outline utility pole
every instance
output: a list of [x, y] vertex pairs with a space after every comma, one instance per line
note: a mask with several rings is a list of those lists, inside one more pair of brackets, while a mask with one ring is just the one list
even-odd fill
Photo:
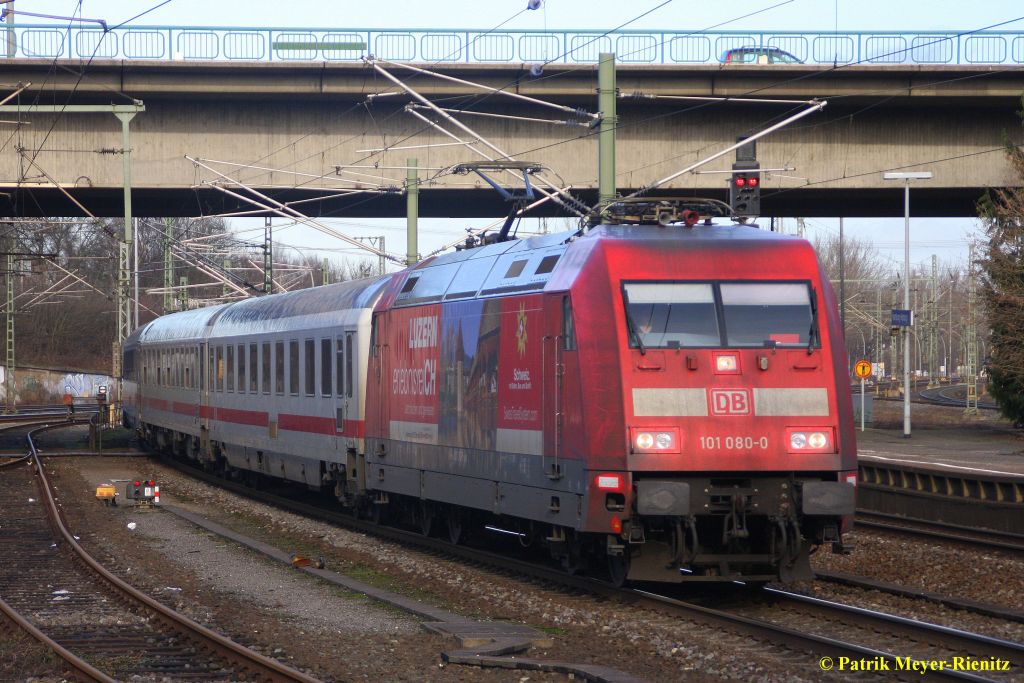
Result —
[[949, 298], [949, 329], [948, 340], [949, 358], [947, 362], [947, 378], [952, 384], [952, 374], [951, 369], [954, 365], [953, 341], [952, 337], [953, 333], [953, 281], [952, 274], [950, 271], [950, 280], [948, 296]]
[[[231, 261], [228, 257], [223, 260], [223, 268], [225, 275], [229, 272], [231, 268]], [[222, 287], [222, 297], [224, 298], [228, 297], [231, 291], [228, 285], [226, 279]]]
[[163, 280], [164, 294], [164, 300], [163, 305], [165, 314], [171, 311], [174, 305], [173, 281], [174, 267], [171, 246], [172, 235], [171, 218], [164, 218], [164, 237], [163, 241], [164, 251], [164, 276]]
[[598, 105], [600, 112], [599, 136], [598, 140], [599, 150], [599, 205], [604, 206], [614, 201], [617, 195], [616, 178], [616, 163], [615, 154], [617, 119], [617, 97], [615, 59], [615, 53], [600, 53], [598, 68]]
[[272, 228], [272, 218], [268, 216], [265, 219], [265, 231], [263, 251], [264, 291], [265, 295], [273, 293], [273, 257]]
[[937, 255], [933, 254], [932, 259], [931, 296], [929, 303], [928, 353], [929, 359], [929, 375], [928, 388], [934, 388], [939, 386], [938, 375], [938, 290], [939, 286], [938, 277], [938, 266]]
[[132, 332], [131, 289], [131, 259], [132, 245], [134, 240], [131, 195], [131, 156], [130, 123], [137, 111], [114, 110], [114, 114], [122, 123], [122, 156], [123, 166], [124, 228], [123, 239], [118, 246], [117, 320], [118, 327], [113, 350], [112, 373], [117, 385], [116, 406], [115, 411], [119, 413], [123, 395], [123, 381], [122, 352], [124, 341]]
[[966, 374], [967, 390], [965, 415], [978, 415], [977, 373], [977, 327], [975, 317], [976, 293], [974, 270], [974, 244], [972, 243], [969, 248], [968, 277], [968, 306], [966, 339], [967, 345]]
[[7, 253], [6, 258], [6, 376], [6, 399], [5, 414], [12, 414], [16, 412], [15, 349], [14, 290], [14, 280], [15, 274], [14, 270], [15, 258], [13, 253]]
[[412, 267], [418, 260], [418, 217], [419, 203], [418, 160], [414, 158], [407, 158], [407, 247], [406, 266]]
[[[875, 320], [879, 323], [874, 327], [874, 362], [884, 362], [884, 358], [883, 351], [884, 347], [882, 331], [883, 329], [881, 301], [881, 289], [879, 286], [876, 290]], [[875, 378], [875, 390], [876, 396], [879, 392], [880, 377], [884, 376], [884, 371], [881, 376]]]
[[840, 300], [841, 326], [845, 340], [846, 334], [846, 311], [845, 288], [845, 270], [844, 247], [844, 220], [842, 216], [839, 217], [839, 268]]
[[384, 255], [385, 249], [385, 236], [378, 236], [374, 237], [359, 237], [358, 240], [369, 243], [371, 247], [375, 247], [380, 254], [379, 259], [378, 274], [382, 275], [385, 274], [385, 270], [386, 260]]
[[189, 306], [188, 280], [187, 276], [179, 276], [178, 306], [178, 310], [183, 311], [188, 310]]
[[10, 0], [7, 4], [6, 9], [6, 16], [5, 20], [8, 25], [6, 33], [7, 41], [6, 54], [9, 59], [14, 59], [17, 55], [17, 38], [15, 29], [13, 27], [15, 24], [15, 4], [14, 0]]

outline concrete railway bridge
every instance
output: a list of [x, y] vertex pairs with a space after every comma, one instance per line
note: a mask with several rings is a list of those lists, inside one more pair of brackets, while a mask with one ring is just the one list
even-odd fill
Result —
[[[6, 216], [123, 215], [124, 133], [128, 129], [133, 212], [141, 216], [206, 215], [249, 210], [253, 207], [205, 184], [215, 176], [187, 161], [186, 156], [215, 160], [217, 169], [282, 201], [310, 200], [298, 205], [309, 216], [404, 217], [407, 203], [401, 193], [338, 195], [356, 179], [400, 189], [407, 158], [416, 158], [421, 171], [420, 216], [498, 216], [507, 211], [499, 195], [474, 175], [443, 174], [438, 170], [480, 158], [461, 145], [423, 146], [454, 141], [405, 110], [411, 99], [407, 94], [369, 95], [396, 92], [395, 86], [362, 62], [246, 62], [180, 60], [19, 59], [0, 60], [0, 82], [12, 93], [20, 82], [32, 84], [1, 107], [5, 142], [0, 150], [0, 206]], [[902, 216], [903, 187], [882, 179], [883, 170], [932, 171], [934, 179], [914, 187], [914, 215], [969, 216], [986, 188], [1015, 182], [1002, 151], [1005, 134], [1017, 144], [1023, 139], [1019, 116], [1024, 74], [1019, 65], [819, 65], [618, 65], [617, 185], [624, 194], [666, 176], [798, 110], [801, 104], [722, 102], [658, 97], [751, 97], [801, 101], [823, 98], [826, 108], [758, 142], [761, 168], [780, 169], [763, 177], [763, 216]], [[591, 205], [597, 198], [597, 138], [595, 128], [466, 115], [462, 120], [490, 142], [519, 159], [544, 164], [549, 176]], [[597, 108], [597, 65], [551, 64], [536, 78], [525, 65], [460, 63], [433, 67], [444, 74], [594, 112]], [[388, 65], [420, 93], [443, 106], [526, 117], [564, 119], [567, 115]], [[731, 154], [667, 185], [658, 194], [725, 198]], [[539, 211], [553, 216], [558, 209], [550, 203]]]

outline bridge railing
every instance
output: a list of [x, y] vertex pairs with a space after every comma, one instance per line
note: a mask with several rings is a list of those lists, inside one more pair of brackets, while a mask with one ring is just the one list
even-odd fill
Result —
[[357, 61], [364, 55], [405, 62], [519, 63], [530, 64], [594, 64], [601, 52], [614, 52], [620, 64], [720, 64], [728, 50], [743, 47], [770, 47], [782, 49], [807, 64], [924, 64], [951, 65], [1024, 63], [1024, 32], [865, 32], [625, 31], [607, 34], [596, 31], [508, 31], [492, 32], [460, 29], [398, 30], [303, 28], [273, 28], [137, 26], [105, 30], [97, 26], [26, 24], [0, 28], [0, 54], [10, 58], [246, 61], [250, 62]]

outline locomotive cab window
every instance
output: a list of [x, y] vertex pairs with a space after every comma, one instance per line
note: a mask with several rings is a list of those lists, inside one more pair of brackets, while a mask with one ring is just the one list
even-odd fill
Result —
[[812, 290], [807, 282], [631, 282], [623, 284], [623, 299], [626, 311], [626, 327], [630, 347], [643, 351], [647, 348], [715, 347], [764, 348], [817, 346], [818, 340]]
[[720, 336], [713, 288], [710, 283], [626, 283], [623, 288], [630, 342], [630, 346], [642, 348], [648, 347], [659, 348], [719, 346]]
[[722, 306], [728, 346], [741, 347], [807, 346], [814, 341], [813, 334], [814, 319], [809, 287], [804, 283], [721, 283]]

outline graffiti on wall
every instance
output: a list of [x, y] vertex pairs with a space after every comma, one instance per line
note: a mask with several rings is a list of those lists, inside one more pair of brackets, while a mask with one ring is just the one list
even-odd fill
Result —
[[[110, 387], [113, 383], [112, 378], [104, 374], [78, 372], [62, 370], [50, 370], [30, 368], [18, 368], [14, 374], [15, 397], [18, 402], [36, 402], [59, 401], [66, 391], [78, 398], [90, 398], [97, 394], [100, 386]], [[2, 387], [1, 393], [6, 400], [8, 386], [5, 368], [0, 367], [0, 380]]]

